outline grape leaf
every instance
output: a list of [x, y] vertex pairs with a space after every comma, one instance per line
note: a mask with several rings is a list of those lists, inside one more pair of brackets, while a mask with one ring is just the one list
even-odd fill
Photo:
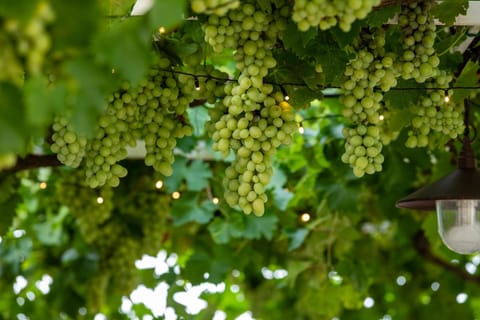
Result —
[[266, 214], [260, 217], [252, 216], [254, 215], [249, 215], [245, 217], [245, 228], [243, 236], [247, 239], [259, 239], [263, 237], [268, 240], [271, 240], [276, 229], [278, 220], [277, 216], [273, 214], [266, 213]]
[[181, 22], [183, 18], [186, 6], [185, 0], [178, 0], [174, 1], [155, 1], [154, 5], [148, 14], [149, 24], [151, 28], [155, 30], [160, 27], [164, 27], [168, 30]]
[[242, 236], [244, 228], [244, 221], [241, 214], [235, 212], [229, 216], [227, 220], [218, 217], [214, 219], [212, 223], [209, 224], [208, 229], [215, 243], [220, 244], [226, 244], [231, 240]]
[[107, 103], [106, 98], [107, 94], [114, 90], [117, 84], [117, 79], [110, 72], [95, 64], [86, 57], [82, 57], [71, 61], [66, 65], [68, 70], [75, 80], [75, 90], [71, 90], [71, 95], [67, 97], [69, 101], [73, 103], [73, 109], [70, 121], [79, 134], [90, 136], [92, 135], [96, 126], [96, 121], [97, 117], [106, 107]]
[[190, 191], [200, 191], [205, 188], [208, 184], [208, 179], [212, 177], [212, 173], [210, 167], [205, 163], [199, 160], [194, 160], [187, 169], [184, 174], [186, 180], [187, 186]]
[[292, 251], [298, 248], [302, 245], [306, 238], [309, 233], [309, 230], [305, 228], [301, 228], [297, 229], [289, 230], [288, 229], [284, 231], [289, 241], [288, 251]]
[[133, 87], [145, 77], [152, 59], [150, 46], [151, 36], [149, 32], [143, 28], [141, 22], [134, 19], [129, 19], [101, 34], [94, 40], [94, 47], [98, 61], [107, 65], [125, 79], [132, 83]]
[[470, 60], [465, 66], [460, 74], [457, 79], [454, 86], [454, 92], [452, 96], [452, 100], [456, 103], [462, 103], [465, 98], [469, 97], [471, 93], [471, 89], [455, 89], [455, 87], [473, 87], [478, 86], [478, 82], [479, 82], [477, 74], [480, 68], [478, 62], [474, 62]]
[[190, 124], [192, 125], [194, 131], [194, 135], [198, 137], [202, 136], [205, 132], [205, 126], [206, 122], [210, 120], [210, 117], [208, 113], [208, 109], [203, 106], [197, 106], [199, 107], [191, 108], [187, 109]]
[[199, 194], [186, 193], [188, 194], [183, 194], [181, 198], [173, 203], [171, 210], [173, 219], [173, 226], [180, 226], [190, 222], [196, 222], [200, 224], [204, 224], [208, 222], [213, 218], [213, 214], [216, 208], [216, 206], [210, 200], [206, 200], [200, 205], [198, 204], [199, 200]]
[[299, 31], [296, 24], [292, 21], [289, 21], [284, 32], [283, 39], [283, 43], [286, 49], [291, 49], [296, 55], [300, 57], [304, 57], [310, 54], [308, 43], [314, 39], [317, 35], [318, 29], [314, 28], [311, 28], [304, 32]]
[[438, 18], [441, 22], [449, 26], [454, 24], [457, 16], [466, 14], [469, 6], [469, 0], [445, 0], [438, 3], [432, 8], [431, 13], [434, 17]]
[[49, 85], [47, 79], [42, 76], [33, 76], [35, 77], [28, 78], [25, 84], [23, 92], [24, 94], [26, 110], [26, 120], [30, 125], [42, 128], [50, 123], [53, 117], [54, 113], [60, 111], [64, 106], [65, 92], [61, 86]]
[[0, 154], [13, 152], [20, 153], [24, 151], [28, 138], [28, 131], [25, 121], [23, 100], [20, 89], [13, 85], [8, 83], [0, 83], [0, 101], [3, 101], [0, 105], [0, 114], [2, 115], [0, 118]]
[[165, 178], [164, 182], [166, 187], [169, 192], [173, 192], [178, 190], [182, 181], [184, 177], [184, 173], [187, 169], [187, 159], [183, 157], [179, 157], [177, 156], [174, 163], [172, 165], [173, 170], [173, 174], [172, 175]]
[[394, 5], [390, 6], [386, 6], [379, 8], [377, 8], [371, 12], [370, 13], [365, 20], [365, 23], [370, 27], [380, 27], [384, 25], [389, 19], [394, 18], [396, 14], [400, 11], [400, 5]]

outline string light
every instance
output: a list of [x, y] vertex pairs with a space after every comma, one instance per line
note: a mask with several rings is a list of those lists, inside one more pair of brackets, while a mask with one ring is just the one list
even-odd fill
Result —
[[163, 182], [162, 180], [158, 180], [157, 182], [156, 180], [155, 187], [157, 189], [161, 189], [163, 186]]
[[310, 221], [311, 217], [312, 216], [308, 213], [307, 212], [303, 213], [300, 217], [300, 220], [305, 223], [309, 221]]
[[212, 201], [216, 206], [219, 202], [219, 198], [215, 197], [214, 198], [213, 196]]
[[166, 31], [165, 27], [161, 26], [159, 29], [159, 33], [162, 34], [166, 33]]
[[180, 198], [181, 196], [180, 192], [176, 191], [171, 194], [173, 195], [171, 195], [174, 200], [176, 200]]
[[451, 100], [450, 99], [449, 95], [447, 91], [445, 91], [444, 100], [445, 103], [447, 103]]
[[384, 120], [384, 115], [379, 115], [379, 120], [382, 121]]
[[285, 95], [284, 98], [285, 101], [289, 101], [290, 99], [291, 98], [287, 95]]
[[99, 196], [98, 198], [97, 196], [96, 202], [99, 204], [103, 204], [104, 200], [103, 197]]
[[200, 91], [201, 89], [199, 81], [197, 77], [194, 78], [195, 85], [195, 89], [196, 91]]
[[303, 126], [301, 126], [298, 128], [298, 132], [301, 134], [304, 134], [305, 130]]
[[39, 186], [41, 190], [42, 189], [43, 190], [47, 188], [47, 183], [45, 182], [41, 182]]

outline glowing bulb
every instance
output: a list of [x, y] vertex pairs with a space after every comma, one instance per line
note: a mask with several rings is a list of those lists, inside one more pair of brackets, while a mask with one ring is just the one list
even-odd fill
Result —
[[164, 34], [166, 31], [165, 27], [161, 26], [159, 29], [159, 33], [162, 34]]
[[172, 198], [176, 200], [179, 199], [181, 195], [180, 192], [176, 191], [174, 192], [173, 192], [171, 196], [172, 196]]
[[97, 196], [96, 202], [99, 204], [103, 204], [104, 200], [103, 197], [99, 196], [98, 198]]
[[219, 198], [215, 197], [214, 198], [213, 196], [212, 201], [216, 206], [219, 202]]
[[384, 115], [379, 115], [379, 120], [382, 121], [384, 120]]
[[311, 217], [309, 213], [303, 213], [300, 217], [300, 219], [301, 221], [306, 223], [306, 222], [310, 221]]
[[305, 130], [304, 127], [300, 126], [298, 129], [298, 131], [300, 134], [304, 134]]
[[284, 99], [285, 101], [289, 101], [290, 97], [287, 95], [285, 95]]
[[41, 182], [39, 186], [41, 190], [42, 189], [43, 190], [47, 188], [47, 183], [45, 182]]
[[155, 183], [155, 188], [157, 189], [161, 189], [163, 186], [163, 181], [159, 180]]
[[461, 199], [457, 200], [436, 200], [438, 223], [438, 231], [445, 245], [453, 251], [462, 254], [469, 254], [480, 251], [480, 217], [479, 204], [480, 200]]
[[448, 93], [445, 93], [444, 100], [445, 103], [448, 103], [450, 101], [450, 97], [449, 97]]

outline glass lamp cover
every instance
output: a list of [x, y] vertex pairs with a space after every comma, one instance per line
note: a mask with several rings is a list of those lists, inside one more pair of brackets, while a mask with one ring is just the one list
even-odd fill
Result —
[[462, 254], [469, 254], [480, 251], [480, 200], [471, 199], [460, 199], [456, 200], [437, 200], [436, 202], [438, 225], [438, 231], [445, 245], [453, 251]]

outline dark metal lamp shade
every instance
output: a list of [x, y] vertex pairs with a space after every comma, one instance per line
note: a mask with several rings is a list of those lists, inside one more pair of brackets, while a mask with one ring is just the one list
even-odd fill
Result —
[[480, 173], [474, 168], [459, 168], [433, 183], [420, 189], [397, 202], [396, 207], [401, 208], [436, 211], [436, 200], [465, 199], [480, 199]]

